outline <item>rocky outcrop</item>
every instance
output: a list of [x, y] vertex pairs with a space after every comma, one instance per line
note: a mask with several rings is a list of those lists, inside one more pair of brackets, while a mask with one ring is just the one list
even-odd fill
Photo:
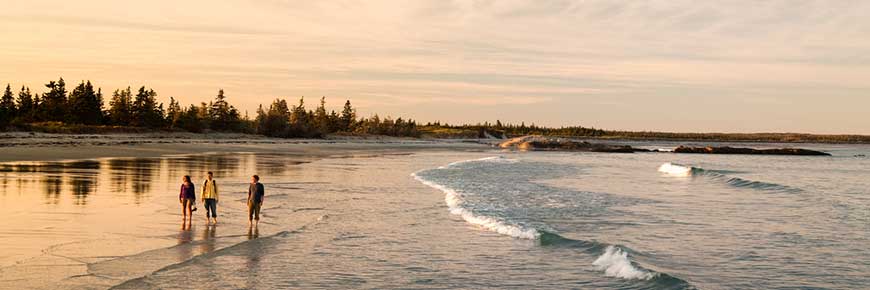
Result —
[[541, 136], [525, 136], [508, 140], [499, 144], [499, 148], [512, 149], [516, 149], [526, 151], [569, 151], [592, 152], [619, 153], [649, 152], [649, 150], [636, 148], [624, 145], [616, 145], [597, 143], [592, 143], [560, 138], [552, 138]]
[[831, 154], [824, 152], [805, 149], [795, 148], [763, 149], [744, 148], [734, 147], [697, 147], [681, 146], [674, 149], [673, 153], [715, 154], [738, 154], [761, 155], [788, 155], [811, 156], [830, 156]]

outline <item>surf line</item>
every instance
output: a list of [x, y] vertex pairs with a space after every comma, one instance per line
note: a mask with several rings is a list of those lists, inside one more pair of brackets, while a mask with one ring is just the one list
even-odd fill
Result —
[[541, 241], [545, 236], [548, 244], [559, 244], [594, 252], [599, 255], [592, 265], [598, 270], [604, 272], [605, 276], [629, 280], [651, 280], [661, 276], [661, 274], [638, 266], [629, 257], [628, 251], [619, 246], [567, 239], [556, 234], [542, 231], [510, 222], [494, 217], [476, 214], [472, 209], [464, 206], [465, 202], [462, 192], [425, 178], [425, 172], [432, 170], [449, 170], [465, 164], [478, 162], [501, 163], [515, 163], [519, 161], [498, 156], [454, 162], [434, 169], [425, 169], [412, 173], [411, 176], [423, 184], [445, 193], [445, 202], [451, 214], [460, 216], [467, 222], [490, 231], [515, 238]]

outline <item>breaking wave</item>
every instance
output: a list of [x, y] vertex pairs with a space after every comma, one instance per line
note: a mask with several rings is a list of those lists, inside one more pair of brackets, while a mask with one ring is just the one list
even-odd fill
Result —
[[[535, 228], [529, 228], [493, 217], [476, 214], [470, 208], [464, 207], [465, 201], [463, 194], [449, 187], [424, 179], [416, 172], [411, 174], [418, 181], [426, 185], [439, 190], [445, 193], [445, 202], [452, 214], [461, 216], [467, 222], [481, 227], [491, 231], [517, 238], [534, 240], [539, 238], [540, 234]], [[499, 157], [488, 157], [479, 159], [460, 161], [451, 163], [437, 169], [445, 169], [472, 162], [491, 162], [514, 163], [518, 160]]]
[[[437, 189], [445, 194], [445, 202], [450, 212], [461, 217], [467, 222], [487, 230], [515, 238], [533, 240], [537, 241], [541, 246], [569, 248], [583, 252], [597, 257], [591, 265], [606, 276], [627, 280], [631, 280], [653, 285], [653, 288], [674, 289], [695, 289], [692, 285], [685, 281], [666, 274], [660, 273], [644, 268], [635, 262], [631, 260], [630, 250], [622, 246], [612, 245], [591, 241], [584, 241], [565, 238], [559, 235], [513, 222], [507, 219], [475, 213], [471, 207], [465, 206], [466, 202], [463, 197], [465, 193], [428, 179], [421, 175], [428, 170], [423, 170], [410, 174], [418, 181], [430, 187]], [[515, 163], [520, 161], [501, 157], [488, 157], [484, 158], [454, 162], [431, 170], [443, 170], [455, 168], [463, 164], [483, 162], [498, 163]]]
[[626, 252], [619, 248], [614, 246], [608, 246], [603, 254], [596, 259], [593, 263], [598, 269], [604, 271], [607, 276], [628, 279], [633, 279], [648, 280], [653, 278], [658, 274], [641, 269], [633, 265]]
[[802, 191], [801, 189], [784, 185], [773, 183], [759, 181], [755, 181], [727, 175], [725, 171], [711, 170], [672, 163], [663, 163], [658, 169], [658, 171], [672, 176], [683, 177], [703, 177], [722, 182], [733, 187], [767, 191], [776, 191], [794, 193]]

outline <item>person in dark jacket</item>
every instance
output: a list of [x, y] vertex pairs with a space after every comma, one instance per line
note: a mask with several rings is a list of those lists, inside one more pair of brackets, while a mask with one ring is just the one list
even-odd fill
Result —
[[192, 214], [195, 201], [195, 189], [194, 185], [191, 181], [190, 176], [185, 175], [183, 178], [183, 185], [182, 183], [179, 196], [179, 200], [182, 206], [183, 219], [192, 219]]
[[252, 175], [252, 181], [249, 187], [248, 197], [247, 201], [249, 212], [249, 222], [251, 225], [258, 224], [260, 217], [259, 217], [262, 204], [264, 200], [264, 187], [259, 181], [259, 175]]

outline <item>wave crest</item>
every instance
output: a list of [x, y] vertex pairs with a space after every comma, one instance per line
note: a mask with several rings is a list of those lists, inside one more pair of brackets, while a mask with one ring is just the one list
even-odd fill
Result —
[[658, 171], [664, 173], [675, 176], [691, 176], [693, 171], [694, 167], [692, 167], [671, 163], [663, 163], [658, 169]]
[[[422, 170], [411, 174], [416, 180], [445, 194], [445, 203], [452, 214], [459, 215], [467, 222], [481, 227], [487, 230], [516, 238], [534, 240], [539, 241], [541, 246], [564, 247], [583, 251], [592, 255], [597, 255], [597, 259], [591, 264], [599, 271], [604, 272], [605, 276], [628, 280], [636, 280], [671, 289], [695, 289], [688, 282], [671, 276], [643, 268], [631, 260], [627, 251], [622, 247], [591, 241], [576, 240], [565, 238], [560, 235], [513, 223], [504, 219], [478, 214], [468, 207], [462, 193], [449, 187], [424, 178], [420, 173], [428, 170]], [[435, 170], [449, 169], [464, 164], [475, 162], [515, 163], [519, 161], [502, 157], [489, 157], [450, 163]]]
[[767, 191], [776, 191], [792, 193], [801, 192], [801, 189], [779, 184], [745, 179], [737, 177], [734, 177], [724, 174], [729, 171], [706, 170], [702, 168], [683, 165], [672, 163], [663, 163], [658, 169], [658, 171], [672, 176], [683, 177], [690, 177], [701, 176], [720, 181], [730, 186], [741, 188], [746, 188]]
[[635, 266], [629, 258], [628, 253], [617, 247], [611, 245], [606, 248], [605, 252], [594, 261], [593, 264], [599, 271], [604, 271], [606, 276], [614, 277], [623, 279], [648, 280], [655, 278], [659, 273], [656, 273], [641, 269]]
[[497, 218], [488, 216], [475, 214], [472, 210], [463, 206], [465, 202], [462, 194], [446, 186], [429, 181], [421, 177], [417, 173], [413, 173], [412, 176], [420, 182], [426, 185], [439, 190], [445, 193], [445, 202], [449, 210], [452, 214], [461, 216], [467, 222], [497, 233], [517, 238], [535, 240], [540, 237], [540, 233], [534, 228], [528, 228], [501, 220]]

